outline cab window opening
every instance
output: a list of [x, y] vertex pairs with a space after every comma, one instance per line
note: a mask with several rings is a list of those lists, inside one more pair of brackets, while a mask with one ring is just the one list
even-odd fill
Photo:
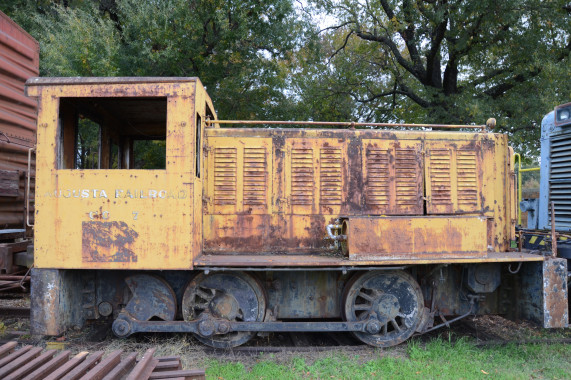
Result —
[[58, 169], [137, 169], [160, 170], [166, 169], [166, 143], [167, 97], [149, 98], [128, 97], [116, 98], [60, 98], [59, 127]]

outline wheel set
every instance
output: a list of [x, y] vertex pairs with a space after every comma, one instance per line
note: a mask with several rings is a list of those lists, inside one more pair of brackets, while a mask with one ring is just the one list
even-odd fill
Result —
[[[260, 283], [251, 275], [241, 272], [222, 272], [208, 275], [202, 273], [193, 278], [185, 289], [182, 301], [182, 314], [185, 321], [191, 321], [201, 318], [213, 317], [230, 321], [245, 322], [259, 322], [263, 320], [266, 308], [266, 298]], [[224, 334], [214, 335], [210, 337], [206, 337], [199, 334], [194, 334], [197, 339], [206, 345], [217, 348], [226, 348], [235, 347], [245, 343], [254, 336], [255, 332], [231, 332]]]
[[[359, 272], [345, 282], [341, 305], [341, 317], [344, 322], [277, 322], [273, 313], [266, 316], [267, 309], [280, 305], [268, 305], [268, 297], [261, 282], [251, 274], [237, 271], [227, 272], [200, 273], [191, 279], [183, 291], [180, 310], [176, 307], [177, 301], [175, 293], [166, 281], [155, 275], [139, 274], [129, 277], [125, 281], [132, 294], [129, 301], [113, 324], [113, 330], [117, 336], [127, 336], [134, 332], [152, 331], [177, 332], [190, 332], [202, 343], [215, 348], [229, 348], [242, 345], [255, 336], [258, 331], [344, 331], [351, 331], [361, 342], [378, 347], [389, 347], [405, 341], [416, 331], [422, 320], [424, 301], [419, 285], [410, 274], [399, 270]], [[182, 321], [176, 321], [177, 316], [182, 317]]]

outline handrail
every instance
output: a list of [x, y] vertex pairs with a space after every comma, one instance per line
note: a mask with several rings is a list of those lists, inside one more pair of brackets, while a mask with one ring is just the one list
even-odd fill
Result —
[[29, 213], [30, 213], [29, 207], [30, 191], [30, 182], [31, 174], [30, 176], [31, 168], [31, 153], [37, 149], [33, 147], [28, 149], [28, 164], [27, 177], [26, 198], [26, 225], [29, 227], [34, 227], [34, 225], [30, 223]]
[[518, 208], [517, 206], [518, 214], [518, 225], [522, 226], [521, 225], [521, 209], [519, 206], [522, 200], [522, 177], [521, 173], [524, 172], [539, 171], [540, 167], [525, 168], [521, 169], [521, 157], [519, 153], [514, 153], [514, 164], [515, 162], [515, 158], [517, 158], [518, 164]]
[[270, 125], [294, 125], [327, 126], [334, 126], [354, 128], [358, 126], [387, 127], [414, 127], [458, 129], [462, 128], [475, 129], [479, 129], [483, 132], [489, 128], [492, 129], [495, 125], [495, 119], [489, 119], [485, 125], [459, 125], [437, 124], [422, 124], [400, 123], [374, 123], [352, 122], [332, 122], [310, 121], [286, 121], [240, 120], [206, 120], [206, 125], [219, 124], [259, 125], [263, 124]]

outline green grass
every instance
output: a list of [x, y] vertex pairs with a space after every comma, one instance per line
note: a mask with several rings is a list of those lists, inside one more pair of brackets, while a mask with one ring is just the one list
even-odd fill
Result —
[[454, 343], [447, 342], [438, 339], [426, 344], [421, 344], [413, 341], [408, 344], [405, 355], [395, 357], [386, 355], [388, 351], [378, 350], [374, 358], [365, 359], [357, 355], [333, 354], [327, 357], [318, 359], [311, 363], [299, 356], [292, 359], [286, 364], [277, 364], [272, 356], [262, 355], [259, 361], [249, 368], [239, 362], [224, 363], [214, 360], [207, 362], [207, 379], [298, 379], [302, 378], [317, 379], [372, 379], [376, 378], [399, 379], [439, 379], [443, 378], [456, 379], [521, 379], [538, 378], [561, 379], [571, 378], [571, 346], [562, 344], [549, 345], [545, 344], [510, 345], [487, 348], [478, 347], [466, 340], [460, 340]]

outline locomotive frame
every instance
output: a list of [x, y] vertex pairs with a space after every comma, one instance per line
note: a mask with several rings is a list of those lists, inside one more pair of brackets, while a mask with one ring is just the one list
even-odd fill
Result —
[[[38, 78], [28, 81], [28, 94], [39, 100], [35, 224], [35, 267], [32, 272], [32, 332], [54, 336], [92, 320], [109, 318], [118, 337], [140, 332], [190, 332], [207, 345], [229, 348], [246, 342], [259, 331], [351, 331], [361, 340], [374, 346], [390, 346], [448, 323], [447, 317], [461, 318], [474, 313], [499, 313], [536, 320], [546, 327], [566, 327], [568, 323], [566, 276], [566, 261], [509, 248], [515, 237], [514, 157], [505, 135], [493, 133], [484, 126], [414, 125], [422, 130], [403, 130], [410, 125], [399, 124], [400, 130], [352, 129], [358, 123], [341, 123], [346, 129], [221, 128], [205, 89], [197, 78]], [[99, 125], [97, 169], [78, 168], [77, 158], [84, 146], [77, 139], [78, 122], [87, 118]], [[135, 141], [164, 139], [165, 168], [136, 169]], [[475, 132], [436, 130], [432, 128], [480, 129]], [[434, 317], [440, 317], [444, 323], [434, 326]]]

